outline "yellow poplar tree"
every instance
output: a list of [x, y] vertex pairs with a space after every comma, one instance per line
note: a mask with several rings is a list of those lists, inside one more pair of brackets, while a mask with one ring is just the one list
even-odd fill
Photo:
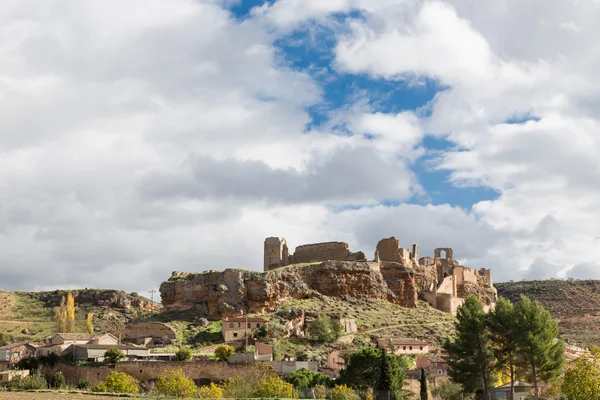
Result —
[[94, 332], [93, 319], [93, 314], [88, 312], [86, 320], [86, 325], [87, 331], [90, 335], [91, 334]]
[[55, 322], [57, 323], [59, 332], [67, 332], [67, 314], [65, 300], [64, 295], [61, 300], [61, 302], [60, 306], [55, 308]]
[[74, 297], [70, 291], [67, 296], [66, 305], [66, 332], [71, 333], [75, 332], [75, 310]]

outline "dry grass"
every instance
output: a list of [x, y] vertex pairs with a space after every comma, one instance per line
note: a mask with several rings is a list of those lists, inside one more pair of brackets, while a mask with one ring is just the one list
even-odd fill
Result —
[[0, 399], [5, 400], [77, 400], [98, 400], [115, 399], [119, 398], [124, 399], [135, 399], [130, 397], [122, 397], [106, 396], [92, 395], [81, 393], [61, 393], [44, 391], [46, 392], [0, 392]]

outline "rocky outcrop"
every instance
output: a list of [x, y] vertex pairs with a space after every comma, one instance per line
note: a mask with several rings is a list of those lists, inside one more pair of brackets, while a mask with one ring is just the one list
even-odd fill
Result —
[[269, 312], [277, 309], [280, 304], [290, 299], [302, 299], [324, 295], [345, 299], [372, 300], [384, 300], [406, 307], [415, 307], [420, 291], [429, 290], [436, 284], [436, 272], [430, 268], [415, 268], [392, 262], [380, 262], [325, 261], [319, 264], [307, 266], [292, 266], [262, 273], [231, 269], [190, 274], [174, 272], [170, 279], [162, 284], [160, 289], [163, 306], [166, 310], [183, 310], [192, 308], [211, 318]]

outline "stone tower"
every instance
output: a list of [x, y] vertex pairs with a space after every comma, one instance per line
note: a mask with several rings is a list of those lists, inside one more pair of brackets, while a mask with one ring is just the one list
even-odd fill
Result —
[[265, 239], [264, 244], [264, 271], [268, 271], [283, 266], [288, 265], [289, 259], [289, 252], [285, 238], [270, 237]]

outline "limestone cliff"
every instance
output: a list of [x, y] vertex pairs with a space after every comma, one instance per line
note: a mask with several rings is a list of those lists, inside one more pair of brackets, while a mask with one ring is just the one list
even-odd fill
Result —
[[421, 292], [431, 290], [436, 284], [436, 272], [432, 269], [406, 266], [392, 262], [380, 262], [327, 261], [309, 266], [290, 266], [262, 273], [230, 269], [191, 274], [174, 272], [170, 279], [162, 284], [160, 289], [163, 306], [166, 310], [181, 310], [193, 308], [212, 318], [250, 313], [263, 313], [276, 310], [279, 305], [289, 299], [302, 299], [324, 295], [345, 299], [374, 300], [384, 300], [406, 307], [415, 307]]

